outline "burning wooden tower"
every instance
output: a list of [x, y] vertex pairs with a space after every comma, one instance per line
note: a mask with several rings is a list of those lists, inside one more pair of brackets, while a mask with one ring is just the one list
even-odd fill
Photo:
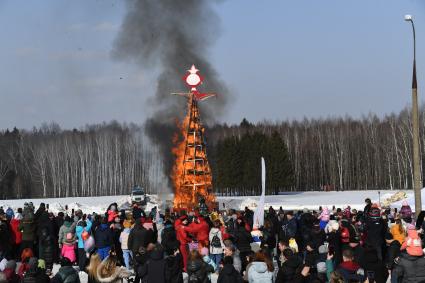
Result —
[[202, 204], [204, 200], [207, 206], [211, 208], [215, 201], [215, 197], [212, 191], [212, 173], [208, 161], [206, 149], [205, 130], [201, 122], [200, 113], [197, 103], [215, 95], [210, 93], [200, 93], [196, 87], [202, 84], [203, 79], [198, 73], [198, 71], [193, 64], [188, 73], [183, 79], [189, 87], [190, 91], [186, 93], [174, 93], [172, 94], [183, 96], [188, 99], [188, 110], [183, 122], [179, 125], [180, 133], [175, 136], [173, 152], [175, 159], [172, 176], [175, 190], [174, 203], [175, 208], [192, 210], [197, 208], [202, 210]]

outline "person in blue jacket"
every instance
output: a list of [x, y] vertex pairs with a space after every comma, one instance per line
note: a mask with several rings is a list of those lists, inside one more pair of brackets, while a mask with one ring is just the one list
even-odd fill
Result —
[[78, 264], [80, 271], [84, 271], [86, 266], [87, 258], [86, 253], [84, 249], [84, 245], [83, 232], [85, 231], [89, 234], [92, 226], [92, 222], [87, 218], [86, 220], [86, 215], [83, 215], [82, 219], [81, 219], [77, 222], [76, 231], [76, 235], [78, 239]]
[[109, 252], [111, 251], [111, 247], [113, 242], [113, 235], [108, 223], [108, 219], [105, 217], [103, 217], [100, 226], [97, 227], [95, 235], [95, 244], [97, 249], [97, 253], [99, 254], [101, 260], [103, 260], [107, 257], [109, 256]]

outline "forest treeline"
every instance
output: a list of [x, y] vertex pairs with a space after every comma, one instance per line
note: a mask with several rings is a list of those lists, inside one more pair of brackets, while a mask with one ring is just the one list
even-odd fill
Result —
[[[359, 119], [349, 118], [305, 119], [301, 121], [267, 122], [251, 123], [245, 119], [238, 125], [217, 124], [206, 129], [209, 156], [214, 178], [214, 190], [220, 194], [249, 195], [260, 193], [260, 155], [266, 158], [268, 194], [284, 191], [331, 189], [339, 190], [408, 189], [412, 187], [412, 133], [410, 112], [406, 109], [399, 113], [380, 117], [371, 114]], [[168, 186], [160, 151], [145, 136], [143, 126], [113, 122], [64, 131], [54, 123], [30, 130], [5, 130], [0, 135], [0, 199], [9, 198], [87, 196], [127, 194], [135, 184], [143, 186], [150, 193], [163, 192]], [[424, 110], [422, 106], [420, 134], [421, 156], [424, 151]]]
[[[360, 119], [354, 119], [350, 117], [319, 119], [305, 119], [301, 121], [281, 122], [261, 122], [254, 125], [245, 120], [239, 126], [216, 125], [209, 132], [210, 141], [216, 141], [235, 138], [240, 140], [248, 133], [259, 133], [269, 136], [276, 132], [284, 141], [289, 153], [289, 158], [293, 167], [294, 179], [293, 185], [289, 187], [283, 187], [280, 191], [327, 190], [331, 190], [412, 189], [412, 138], [411, 115], [407, 108], [397, 114], [393, 114], [380, 118], [372, 114]], [[424, 107], [420, 108], [420, 134], [421, 156], [423, 156], [424, 148]], [[258, 186], [256, 192], [260, 192]], [[241, 194], [246, 194], [242, 190]]]
[[161, 182], [156, 184], [154, 180], [162, 181], [162, 168], [157, 156], [157, 151], [148, 142], [144, 136], [142, 127], [135, 125], [118, 124], [116, 121], [106, 124], [87, 126], [80, 130], [61, 130], [57, 124], [44, 125], [31, 131], [21, 131], [16, 128], [12, 131], [6, 130], [0, 137], [0, 198], [55, 197], [90, 196], [128, 194], [135, 184], [143, 186], [148, 192], [157, 192], [151, 188], [162, 186]]

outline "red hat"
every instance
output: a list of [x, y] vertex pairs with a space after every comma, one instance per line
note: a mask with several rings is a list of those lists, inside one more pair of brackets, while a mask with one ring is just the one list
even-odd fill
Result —
[[187, 220], [188, 219], [187, 215], [182, 215], [182, 217], [181, 215], [179, 219], [182, 221]]

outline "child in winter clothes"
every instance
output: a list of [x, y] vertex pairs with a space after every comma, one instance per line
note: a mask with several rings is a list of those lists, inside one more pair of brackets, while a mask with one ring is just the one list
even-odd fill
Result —
[[121, 248], [123, 253], [123, 256], [126, 268], [129, 269], [130, 269], [130, 258], [132, 257], [132, 253], [131, 252], [128, 248], [128, 239], [131, 229], [132, 223], [128, 220], [124, 220], [123, 224], [124, 228], [125, 229], [121, 232], [119, 240], [121, 244]]
[[413, 225], [409, 225], [408, 230], [408, 235], [405, 241], [402, 245], [401, 250], [406, 250], [409, 255], [416, 256], [423, 256], [422, 243], [417, 231]]
[[326, 226], [330, 219], [330, 213], [328, 208], [326, 207], [324, 207], [322, 212], [321, 213], [318, 218], [320, 221], [320, 229], [322, 229], [323, 230]]
[[75, 263], [76, 261], [75, 247], [76, 239], [73, 234], [69, 232], [69, 233], [66, 234], [66, 238], [64, 242], [63, 243], [61, 251], [61, 256], [64, 257], [68, 258], [71, 263]]
[[214, 227], [212, 227], [209, 233], [210, 251], [210, 256], [218, 267], [219, 263], [220, 264], [222, 258], [224, 246], [223, 240], [222, 233], [220, 229], [221, 224], [220, 220], [217, 219], [214, 223]]
[[[209, 253], [209, 251], [207, 247], [203, 247], [201, 250], [201, 255], [204, 262], [212, 267], [213, 267], [214, 271], [217, 270], [217, 266], [214, 261], [210, 258]], [[209, 273], [208, 277], [211, 278], [211, 276]]]
[[391, 227], [390, 231], [394, 239], [395, 240], [397, 240], [402, 245], [405, 240], [405, 232], [404, 228], [400, 219], [396, 219], [396, 223]]

